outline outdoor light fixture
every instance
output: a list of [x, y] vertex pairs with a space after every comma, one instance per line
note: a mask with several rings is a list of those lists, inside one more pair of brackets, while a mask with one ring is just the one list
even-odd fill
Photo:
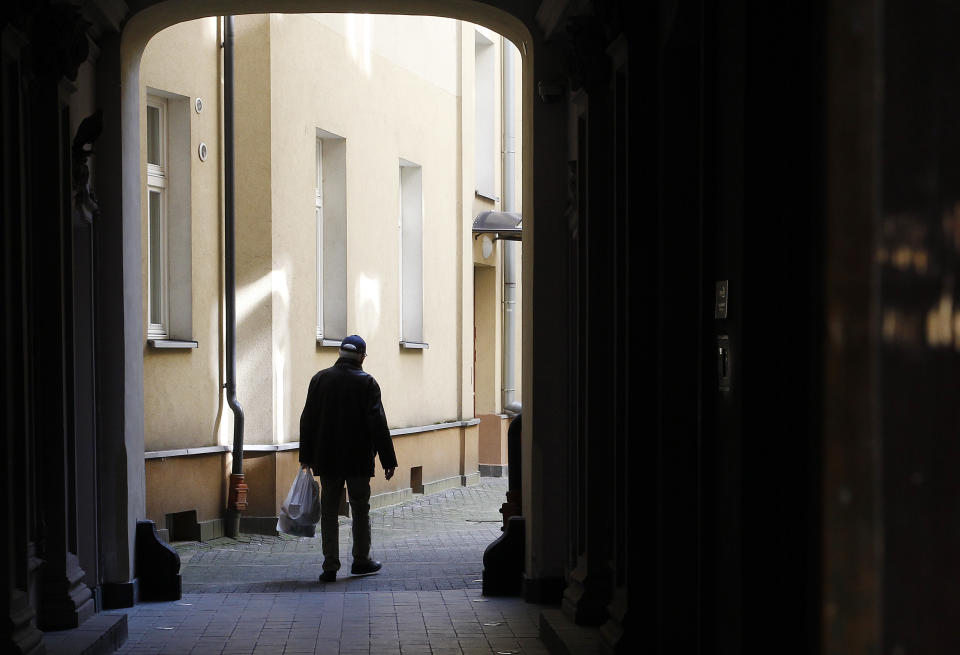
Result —
[[486, 211], [477, 215], [473, 222], [472, 231], [475, 239], [485, 234], [493, 235], [492, 240], [503, 240], [522, 241], [522, 217], [519, 213], [494, 211]]

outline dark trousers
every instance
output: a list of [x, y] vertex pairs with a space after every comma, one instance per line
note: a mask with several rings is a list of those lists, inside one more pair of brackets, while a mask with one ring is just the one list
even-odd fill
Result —
[[322, 548], [324, 556], [323, 571], [338, 571], [341, 565], [339, 558], [339, 535], [338, 512], [342, 490], [346, 483], [351, 508], [353, 545], [352, 552], [354, 563], [364, 563], [370, 559], [371, 533], [369, 518], [370, 477], [320, 477], [321, 491], [320, 497], [321, 509], [321, 526]]

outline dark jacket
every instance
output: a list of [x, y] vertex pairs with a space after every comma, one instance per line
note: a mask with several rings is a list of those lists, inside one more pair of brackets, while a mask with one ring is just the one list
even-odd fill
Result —
[[374, 378], [362, 370], [360, 364], [348, 358], [339, 358], [333, 367], [319, 371], [310, 381], [307, 397], [300, 421], [300, 462], [309, 465], [316, 476], [370, 477], [374, 476], [374, 458], [378, 453], [383, 468], [394, 468], [398, 465], [381, 401], [380, 388]]

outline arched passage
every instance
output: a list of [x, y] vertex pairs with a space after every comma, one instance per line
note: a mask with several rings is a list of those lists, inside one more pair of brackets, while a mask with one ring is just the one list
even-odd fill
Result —
[[[101, 431], [124, 435], [124, 443], [114, 443], [112, 456], [125, 461], [124, 494], [115, 498], [117, 506], [104, 514], [115, 517], [115, 525], [104, 527], [105, 538], [128, 544], [126, 558], [119, 548], [116, 561], [107, 567], [109, 577], [118, 580], [132, 575], [133, 524], [144, 506], [143, 461], [142, 327], [140, 316], [141, 275], [139, 165], [139, 59], [148, 40], [161, 29], [183, 20], [224, 13], [283, 12], [368, 12], [426, 14], [460, 18], [489, 27], [515, 42], [523, 57], [522, 132], [524, 159], [524, 291], [525, 295], [523, 364], [524, 432], [531, 436], [539, 419], [547, 428], [543, 434], [557, 434], [563, 419], [556, 411], [537, 413], [537, 398], [561, 398], [565, 388], [556, 366], [549, 365], [548, 348], [563, 347], [563, 331], [535, 327], [534, 320], [556, 327], [563, 312], [562, 288], [555, 288], [539, 303], [533, 286], [537, 229], [534, 206], [546, 208], [548, 215], [559, 216], [564, 199], [556, 194], [541, 194], [542, 200], [536, 200], [533, 167], [547, 171], [542, 180], [566, 178], [557, 154], [563, 151], [562, 133], [564, 110], [563, 103], [535, 105], [535, 43], [528, 26], [534, 17], [514, 15], [494, 3], [413, 3], [409, 5], [381, 2], [289, 2], [262, 6], [255, 3], [211, 3], [200, 6], [183, 2], [151, 3], [129, 16], [120, 37], [103, 50], [99, 85], [109, 96], [104, 103], [108, 130], [98, 143], [103, 160], [99, 191], [105, 211], [117, 211], [122, 228], [104, 238], [102, 255], [109, 264], [103, 270], [109, 281], [100, 299], [102, 306], [102, 329], [124, 335], [122, 352], [117, 349], [99, 366], [102, 394], [122, 400], [104, 413]], [[533, 516], [537, 502], [544, 506], [563, 489], [563, 480], [544, 475], [542, 471], [562, 469], [563, 448], [545, 448], [539, 451], [525, 438], [525, 503]], [[564, 564], [559, 539], [563, 523], [532, 520], [528, 525], [528, 544], [544, 543], [544, 549], [527, 549], [539, 555], [527, 562], [528, 573], [541, 571], [552, 580], [560, 580]], [[543, 235], [548, 249], [563, 249], [562, 229], [551, 228]], [[542, 140], [539, 164], [534, 151], [534, 126], [540, 121], [549, 137]], [[561, 64], [559, 56], [544, 56], [545, 77], [554, 78]], [[538, 369], [534, 365], [533, 334], [538, 331], [545, 364]], [[555, 270], [560, 257], [543, 261]], [[558, 280], [560, 269], [546, 276]], [[545, 484], [545, 489], [531, 484], [535, 479]], [[536, 369], [541, 383], [535, 386]], [[542, 121], [534, 114], [544, 112]], [[117, 62], [113, 72], [110, 61]]]
[[[410, 12], [464, 17], [529, 44], [524, 78], [527, 236], [524, 388], [528, 590], [564, 587], [567, 613], [586, 623], [604, 622], [604, 643], [625, 652], [739, 652], [777, 648], [792, 652], [957, 651], [956, 611], [955, 430], [955, 377], [956, 220], [952, 117], [956, 11], [949, 3], [911, 3], [898, 0], [607, 2], [404, 2]], [[95, 413], [99, 448], [103, 571], [117, 602], [134, 602], [133, 529], [143, 507], [141, 327], [139, 319], [138, 159], [124, 132], [136, 123], [136, 61], [144, 42], [161, 27], [199, 15], [266, 10], [263, 2], [73, 2], [17, 3], [2, 16], [3, 197], [3, 280], [8, 502], [9, 615], [14, 653], [41, 648], [36, 626], [59, 627], [86, 619], [95, 600], [78, 585], [75, 471], [89, 467], [90, 443], [76, 438]], [[73, 163], [81, 180], [89, 153], [71, 157], [71, 110], [90, 112], [102, 107], [104, 131], [96, 141], [96, 191], [100, 204], [95, 351], [71, 304], [90, 288], [71, 292], [79, 243], [89, 244], [89, 226], [73, 225]], [[273, 11], [387, 10], [387, 2], [317, 2], [271, 3]], [[77, 67], [86, 61], [97, 73], [77, 79]], [[81, 342], [87, 358], [72, 357]]]

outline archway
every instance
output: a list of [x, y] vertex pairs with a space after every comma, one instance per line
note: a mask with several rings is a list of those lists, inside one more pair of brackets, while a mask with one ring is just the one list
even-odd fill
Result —
[[[122, 400], [102, 420], [116, 434], [124, 434], [124, 442], [107, 446], [113, 456], [123, 459], [125, 464], [124, 499], [117, 498], [114, 511], [104, 511], [117, 522], [104, 528], [104, 538], [127, 544], [127, 557], [120, 556], [106, 574], [115, 581], [132, 577], [132, 525], [143, 512], [143, 393], [138, 381], [142, 380], [141, 255], [138, 238], [140, 215], [139, 174], [130, 175], [129, 171], [139, 171], [139, 62], [146, 42], [161, 29], [178, 22], [219, 13], [365, 11], [375, 13], [420, 13], [461, 18], [486, 26], [512, 39], [523, 57], [523, 118], [521, 136], [524, 147], [523, 211], [524, 219], [524, 312], [523, 391], [525, 415], [525, 503], [547, 503], [563, 485], [562, 479], [553, 481], [554, 491], [538, 494], [530, 481], [563, 460], [560, 449], [544, 453], [539, 463], [533, 460], [531, 436], [538, 417], [533, 389], [540, 377], [540, 398], [564, 397], [562, 367], [549, 366], [547, 352], [538, 377], [533, 372], [534, 304], [539, 303], [538, 319], [545, 325], [557, 324], [561, 316], [562, 290], [539, 302], [533, 288], [536, 225], [534, 203], [533, 165], [547, 170], [543, 178], [563, 179], [562, 142], [554, 137], [563, 130], [565, 111], [562, 105], [544, 106], [544, 130], [555, 138], [544, 139], [537, 158], [534, 152], [534, 43], [528, 26], [532, 16], [517, 17], [492, 3], [412, 3], [408, 6], [382, 2], [288, 2], [266, 7], [253, 3], [211, 3], [201, 7], [181, 2], [156, 2], [130, 16], [114, 52], [104, 51], [104, 56], [118, 58], [117, 78], [111, 82], [101, 76], [99, 87], [106, 90], [105, 110], [117, 113], [106, 118], [108, 126], [119, 125], [119, 130], [100, 139], [105, 162], [118, 162], [101, 170], [103, 204], [122, 216], [122, 228], [106, 238], [102, 255], [112, 263], [102, 271], [112, 279], [110, 292], [101, 296], [104, 323], [123, 336], [123, 349], [100, 369], [101, 385], [106, 395]], [[531, 573], [540, 568], [555, 577], [562, 574], [563, 558], [557, 537], [563, 532], [562, 523], [528, 523], [528, 544], [543, 544], [540, 561], [527, 563]], [[564, 199], [553, 194], [539, 203], [549, 214], [560, 215]], [[559, 331], [544, 332], [541, 344], [561, 345], [565, 337]], [[547, 248], [563, 248], [562, 229], [550, 236], [544, 231]], [[557, 56], [542, 59], [549, 66], [544, 74], [552, 78], [561, 67]], [[542, 420], [562, 425], [562, 419], [550, 412]], [[557, 268], [554, 261], [543, 269]]]
[[[310, 377], [335, 361], [340, 337], [359, 332], [368, 342], [365, 369], [378, 380], [400, 467], [388, 483], [378, 471], [372, 479], [372, 509], [416, 500], [429, 510], [428, 494], [478, 483], [478, 425], [458, 386], [470, 372], [470, 266], [479, 256], [497, 271], [500, 251], [477, 255], [469, 227], [477, 211], [498, 207], [497, 199], [515, 186], [520, 168], [513, 168], [512, 185], [492, 154], [502, 150], [497, 124], [520, 113], [495, 103], [495, 92], [517, 85], [519, 60], [496, 33], [448, 18], [325, 14], [271, 14], [236, 16], [233, 43], [236, 206], [237, 390], [247, 425], [243, 461], [247, 499], [235, 531], [274, 534], [278, 507], [297, 472], [298, 420]], [[147, 207], [142, 245], [145, 260], [148, 333], [143, 355], [146, 468], [146, 514], [167, 542], [239, 537], [224, 518], [224, 476], [236, 447], [229, 409], [224, 406], [224, 349], [220, 325], [225, 315], [217, 245], [222, 241], [218, 178], [225, 145], [219, 135], [223, 112], [218, 72], [228, 56], [220, 47], [225, 21], [214, 17], [180, 23], [162, 31], [147, 44], [141, 66], [142, 105], [146, 103]], [[429, 301], [412, 308], [425, 343], [396, 345], [400, 313], [407, 319], [407, 302], [398, 303], [396, 289], [407, 287], [406, 263], [398, 276], [396, 240], [404, 260], [408, 236], [397, 237], [396, 200], [415, 220], [416, 287]], [[481, 198], [470, 171], [476, 143], [488, 145], [489, 186]], [[481, 538], [465, 537], [472, 545], [460, 559], [471, 564], [471, 579], [480, 577]], [[475, 39], [478, 52], [489, 55], [489, 78], [476, 77]], [[394, 550], [384, 545], [385, 573], [401, 584], [390, 560]], [[195, 589], [194, 563], [183, 572], [184, 591]], [[479, 363], [500, 367], [495, 346]], [[486, 417], [505, 438], [507, 419]], [[427, 574], [407, 577], [406, 584], [431, 584]], [[491, 380], [480, 386], [487, 397], [500, 390]], [[497, 299], [485, 299], [487, 314], [501, 310]], [[199, 159], [198, 142], [208, 147], [207, 160]], [[483, 110], [487, 129], [473, 128]], [[496, 74], [510, 62], [512, 75]], [[300, 582], [316, 583], [316, 573]], [[408, 208], [408, 193], [418, 201]]]

